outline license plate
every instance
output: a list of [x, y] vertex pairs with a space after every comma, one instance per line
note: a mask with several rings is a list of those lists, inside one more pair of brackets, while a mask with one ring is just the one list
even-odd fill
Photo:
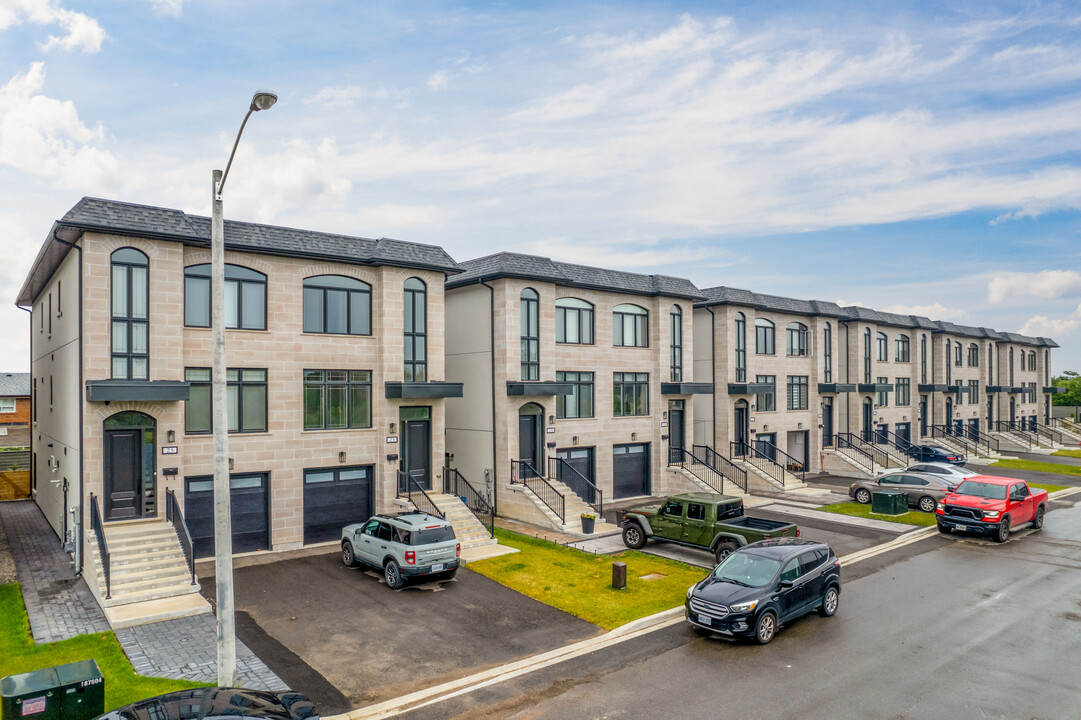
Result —
[[963, 531], [967, 530], [967, 526], [966, 526], [962, 524], [954, 524], [953, 526], [955, 530], [958, 530]]
[[712, 621], [710, 617], [706, 615], [699, 614], [698, 619], [701, 624], [711, 625]]
[[440, 572], [444, 570], [446, 565], [442, 564], [436, 564], [432, 566], [432, 572]]

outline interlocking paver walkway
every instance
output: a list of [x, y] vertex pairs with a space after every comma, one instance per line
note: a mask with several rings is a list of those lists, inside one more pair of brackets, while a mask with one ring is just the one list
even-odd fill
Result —
[[30, 499], [0, 503], [0, 521], [4, 526], [27, 611], [32, 635], [37, 644], [52, 642], [86, 634], [108, 631], [111, 627], [83, 578], [76, 577], [69, 555], [63, 551], [60, 541], [47, 522], [36, 503]]

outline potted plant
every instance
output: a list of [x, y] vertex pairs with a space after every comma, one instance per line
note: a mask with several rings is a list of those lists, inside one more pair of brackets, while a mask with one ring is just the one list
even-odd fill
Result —
[[590, 534], [594, 532], [595, 523], [597, 515], [589, 513], [582, 513], [581, 518], [582, 530], [584, 534]]

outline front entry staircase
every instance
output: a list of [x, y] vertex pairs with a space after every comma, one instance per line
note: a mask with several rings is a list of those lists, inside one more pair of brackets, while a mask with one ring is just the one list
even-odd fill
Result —
[[618, 527], [606, 521], [602, 516], [603, 498], [601, 491], [579, 473], [573, 472], [573, 481], [580, 485], [588, 483], [583, 489], [590, 489], [593, 493], [593, 503], [588, 502], [569, 485], [557, 477], [565, 471], [569, 480], [572, 475], [565, 462], [555, 458], [550, 458], [548, 477], [543, 476], [528, 463], [511, 459], [512, 468], [510, 488], [521, 492], [539, 511], [552, 529], [571, 534], [582, 534], [582, 515], [591, 515], [595, 517], [593, 534], [601, 535], [619, 532]]

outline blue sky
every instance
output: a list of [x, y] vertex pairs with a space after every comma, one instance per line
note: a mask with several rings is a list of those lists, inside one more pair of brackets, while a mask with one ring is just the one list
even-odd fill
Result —
[[1072, 4], [940, 3], [495, 2], [308, 2], [0, 0], [0, 253], [0, 371], [29, 369], [27, 316], [11, 303], [52, 223], [85, 194], [209, 213], [209, 171], [223, 165], [253, 89], [278, 91], [279, 105], [250, 121], [225, 193], [226, 217], [359, 235], [440, 244], [459, 260], [507, 249], [570, 261], [688, 277], [701, 287], [724, 284], [769, 293], [842, 302], [1055, 338], [1054, 370], [1081, 369], [1081, 10]]

